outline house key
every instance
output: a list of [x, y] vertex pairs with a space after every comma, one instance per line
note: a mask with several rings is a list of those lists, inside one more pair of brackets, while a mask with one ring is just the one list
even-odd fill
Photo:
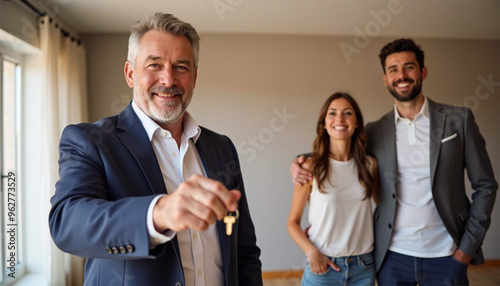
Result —
[[226, 225], [226, 233], [229, 237], [232, 233], [232, 229], [233, 225], [236, 221], [236, 220], [239, 216], [239, 212], [237, 208], [235, 211], [235, 215], [232, 215], [232, 212], [228, 212], [228, 216], [227, 214], [224, 218], [224, 222]]

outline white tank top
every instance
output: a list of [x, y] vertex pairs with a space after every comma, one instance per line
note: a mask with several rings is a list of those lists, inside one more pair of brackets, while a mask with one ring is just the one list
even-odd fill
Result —
[[[309, 222], [312, 226], [309, 230], [309, 239], [323, 254], [333, 257], [341, 257], [365, 254], [372, 251], [374, 242], [372, 204], [370, 199], [363, 200], [365, 193], [365, 189], [360, 183], [358, 179], [358, 170], [354, 158], [347, 162], [337, 161], [330, 158], [330, 169], [331, 171], [330, 182], [325, 181], [324, 188], [325, 193], [320, 193], [315, 179], [313, 185], [312, 191], [309, 197]], [[369, 161], [371, 164], [371, 157]]]

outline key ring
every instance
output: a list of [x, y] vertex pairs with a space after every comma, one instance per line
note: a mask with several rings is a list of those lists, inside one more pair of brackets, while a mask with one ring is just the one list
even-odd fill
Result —
[[[237, 209], [234, 211], [235, 215], [234, 214], [235, 219], [238, 219], [239, 217], [239, 210]], [[233, 216], [232, 213], [234, 212], [228, 211], [227, 215], [225, 216]]]

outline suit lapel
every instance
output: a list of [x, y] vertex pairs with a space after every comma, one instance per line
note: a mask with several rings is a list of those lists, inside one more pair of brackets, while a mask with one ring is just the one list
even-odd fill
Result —
[[215, 180], [222, 181], [219, 177], [221, 173], [220, 172], [221, 169], [219, 160], [215, 146], [213, 140], [203, 132], [204, 128], [203, 127], [200, 136], [195, 145], [200, 156], [204, 168], [206, 173], [207, 173], [207, 177], [211, 178]]
[[[143, 172], [154, 194], [165, 194], [167, 190], [164, 183], [162, 174], [154, 151], [145, 129], [133, 109], [130, 103], [125, 110], [120, 114], [118, 119], [117, 128], [122, 130], [125, 132], [117, 134], [117, 136], [135, 158]], [[168, 245], [172, 246], [176, 254], [180, 264], [181, 264], [181, 260], [177, 236], [175, 236]]]
[[446, 115], [441, 112], [441, 106], [432, 101], [428, 99], [429, 108], [430, 124], [430, 166], [431, 186], [433, 185], [434, 177], [440, 152], [441, 144], [441, 140], [443, 136], [444, 132], [445, 125], [446, 119]]
[[125, 110], [120, 114], [118, 119], [117, 128], [124, 130], [124, 132], [117, 135], [117, 136], [127, 148], [137, 161], [147, 179], [154, 194], [164, 194], [166, 189], [158, 162], [150, 141], [144, 128], [134, 111], [130, 103]]
[[387, 171], [388, 172], [384, 174], [384, 178], [379, 178], [381, 179], [388, 180], [388, 184], [394, 187], [394, 191], [395, 193], [398, 175], [397, 153], [396, 146], [396, 141], [395, 132], [396, 134], [395, 125], [395, 119], [394, 110], [386, 115], [386, 119], [382, 127], [382, 131], [381, 135], [383, 138], [385, 148], [385, 152], [387, 163], [389, 167]]
[[[202, 130], [200, 136], [195, 145], [199, 154], [201, 160], [206, 173], [209, 178], [223, 182], [224, 177], [221, 168], [221, 163], [218, 157], [216, 148], [212, 138], [208, 136], [203, 127], [201, 127]], [[221, 221], [217, 221], [216, 225], [219, 237], [220, 246], [225, 276], [225, 280], [227, 281], [229, 270], [231, 251], [231, 239], [235, 234], [231, 236], [227, 236], [225, 228], [225, 224]]]

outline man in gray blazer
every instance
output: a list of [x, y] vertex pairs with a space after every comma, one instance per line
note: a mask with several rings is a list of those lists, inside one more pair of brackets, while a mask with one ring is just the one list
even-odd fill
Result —
[[[395, 108], [378, 120], [367, 125], [368, 144], [367, 153], [374, 155], [379, 162], [380, 192], [377, 208], [374, 213], [375, 227], [375, 259], [378, 285], [468, 285], [467, 264], [479, 265], [485, 262], [481, 246], [490, 223], [490, 218], [498, 187], [485, 146], [485, 142], [469, 108], [452, 106], [436, 103], [422, 94], [422, 82], [427, 78], [427, 69], [424, 63], [424, 52], [410, 39], [398, 39], [383, 47], [379, 56], [384, 72], [384, 82], [395, 101]], [[301, 183], [309, 176], [294, 162], [291, 168], [294, 183]], [[464, 184], [464, 168], [473, 188], [472, 203], [467, 197]]]

